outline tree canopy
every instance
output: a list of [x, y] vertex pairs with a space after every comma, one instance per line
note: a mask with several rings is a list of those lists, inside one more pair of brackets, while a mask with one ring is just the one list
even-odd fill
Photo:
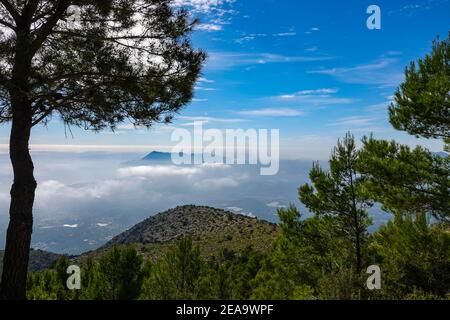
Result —
[[29, 149], [32, 128], [39, 124], [47, 124], [54, 116], [68, 126], [76, 126], [91, 130], [114, 129], [120, 124], [127, 121], [137, 126], [149, 127], [159, 122], [170, 122], [176, 113], [192, 99], [194, 86], [199, 76], [205, 57], [203, 52], [192, 47], [189, 36], [197, 21], [191, 18], [186, 10], [176, 8], [172, 0], [0, 0], [0, 124], [11, 122], [10, 155], [14, 173], [14, 181], [11, 192], [10, 219], [6, 241], [0, 298], [25, 299], [26, 278], [33, 223], [33, 206], [37, 184], [34, 175], [34, 166]]
[[191, 100], [193, 88], [205, 57], [203, 52], [193, 49], [188, 37], [197, 21], [191, 19], [185, 10], [174, 8], [169, 0], [67, 0], [49, 1], [39, 0], [21, 1], [2, 0], [0, 7], [0, 62], [2, 66], [0, 73], [0, 122], [12, 120], [11, 98], [17, 88], [17, 77], [25, 79], [22, 85], [32, 109], [32, 125], [46, 123], [53, 116], [57, 116], [67, 124], [97, 130], [116, 127], [118, 123], [128, 120], [137, 125], [150, 126], [155, 122], [171, 120], [174, 114]]
[[442, 41], [436, 40], [433, 45], [431, 53], [416, 62], [412, 62], [405, 72], [405, 80], [398, 89], [395, 95], [395, 101], [389, 108], [391, 124], [397, 129], [408, 132], [410, 134], [427, 138], [443, 139], [450, 144], [450, 32], [448, 38]]

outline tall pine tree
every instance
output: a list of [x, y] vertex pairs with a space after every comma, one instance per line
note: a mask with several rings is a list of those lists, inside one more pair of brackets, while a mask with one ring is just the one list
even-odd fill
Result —
[[310, 178], [313, 185], [306, 184], [299, 189], [300, 198], [309, 210], [320, 216], [327, 215], [337, 218], [339, 222], [342, 234], [352, 245], [354, 254], [354, 266], [356, 272], [360, 272], [362, 268], [363, 258], [363, 248], [367, 233], [367, 229], [370, 223], [367, 211], [372, 205], [365, 192], [361, 178], [357, 171], [359, 158], [359, 152], [356, 147], [355, 139], [349, 132], [344, 139], [339, 141], [337, 146], [333, 152], [329, 162], [330, 170], [325, 172], [317, 162], [310, 173]]
[[14, 181], [11, 192], [10, 222], [7, 234], [0, 298], [25, 299], [27, 270], [33, 222], [33, 206], [36, 187], [33, 162], [29, 150], [29, 144], [32, 128], [40, 124], [47, 124], [52, 117], [60, 119], [67, 125], [93, 130], [112, 128], [127, 120], [136, 125], [151, 127], [155, 122], [169, 122], [178, 111], [191, 100], [193, 89], [205, 57], [204, 53], [193, 49], [188, 38], [196, 21], [192, 21], [186, 11], [176, 9], [169, 0], [0, 0], [0, 123], [11, 122], [10, 154], [14, 175]]

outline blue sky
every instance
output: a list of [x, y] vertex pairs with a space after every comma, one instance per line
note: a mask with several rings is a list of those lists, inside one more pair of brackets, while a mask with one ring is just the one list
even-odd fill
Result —
[[[154, 148], [161, 149], [170, 146], [170, 134], [175, 126], [185, 127], [194, 120], [202, 119], [208, 128], [272, 128], [281, 130], [282, 156], [289, 158], [326, 158], [335, 142], [349, 130], [359, 137], [372, 132], [379, 138], [393, 138], [408, 144], [420, 143], [436, 151], [443, 149], [440, 141], [420, 141], [392, 129], [387, 118], [387, 106], [398, 85], [402, 80], [404, 67], [411, 61], [421, 57], [430, 50], [431, 42], [438, 35], [444, 38], [449, 30], [450, 4], [449, 0], [377, 1], [349, 0], [344, 1], [252, 0], [176, 0], [175, 3], [187, 6], [193, 14], [201, 17], [201, 24], [193, 37], [194, 45], [208, 52], [209, 56], [202, 78], [197, 87], [194, 101], [182, 112], [172, 127], [158, 126], [150, 131], [123, 126], [115, 133], [107, 132], [95, 134], [72, 128], [73, 136], [65, 134], [64, 126], [55, 122], [47, 128], [35, 128], [32, 141], [35, 149], [68, 150], [119, 150], [142, 151]], [[366, 8], [373, 4], [380, 6], [382, 13], [382, 30], [371, 30], [366, 27]], [[8, 126], [0, 128], [0, 144], [7, 144]]]

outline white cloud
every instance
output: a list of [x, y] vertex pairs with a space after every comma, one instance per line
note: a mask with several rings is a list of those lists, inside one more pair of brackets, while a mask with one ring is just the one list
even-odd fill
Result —
[[202, 24], [198, 25], [196, 29], [198, 30], [211, 32], [215, 31], [219, 31], [223, 30], [223, 29], [222, 25], [216, 24], [206, 23], [208, 24]]
[[307, 90], [299, 91], [292, 94], [287, 94], [279, 96], [279, 98], [287, 100], [298, 98], [298, 97], [303, 96], [315, 95], [317, 94], [324, 95], [333, 94], [338, 92], [338, 89], [322, 88], [324, 89]]
[[105, 223], [98, 223], [95, 225], [101, 228], [104, 228], [109, 226], [111, 224]]
[[266, 36], [268, 35], [264, 33], [260, 33], [258, 34], [255, 33], [251, 34], [245, 34], [243, 35], [239, 38], [234, 41], [237, 43], [242, 44], [246, 42], [254, 40], [258, 38], [268, 37]]
[[234, 206], [225, 208], [227, 210], [235, 214], [246, 216], [251, 218], [255, 218], [257, 217], [253, 214], [254, 213], [248, 212], [244, 209], [239, 207], [235, 207]]
[[192, 10], [203, 13], [210, 13], [215, 10], [218, 10], [219, 7], [226, 4], [230, 4], [234, 2], [236, 0], [174, 0], [173, 3], [174, 6], [179, 6], [190, 7]]
[[201, 83], [207, 83], [212, 84], [210, 83], [215, 83], [215, 81], [213, 80], [208, 79], [203, 77], [202, 77], [198, 79], [198, 82]]
[[261, 116], [282, 117], [292, 117], [301, 116], [305, 115], [305, 112], [299, 110], [288, 108], [264, 108], [266, 109], [251, 110], [239, 112], [237, 113], [241, 115], [252, 116]]
[[321, 31], [320, 30], [320, 28], [316, 27], [312, 27], [311, 29], [305, 32], [304, 33], [308, 35], [313, 34], [315, 32]]
[[237, 12], [232, 8], [232, 4], [236, 1], [234, 0], [173, 0], [172, 5], [176, 7], [183, 7], [188, 9], [190, 13], [197, 17], [200, 13], [202, 16], [202, 20], [206, 18], [208, 22], [203, 23], [197, 26], [197, 30], [205, 31], [210, 32], [214, 32], [223, 30], [223, 25], [229, 24], [233, 16]]
[[213, 88], [205, 87], [201, 86], [197, 86], [196, 85], [195, 90], [200, 91], [217, 91], [217, 89]]
[[315, 52], [320, 48], [316, 46], [313, 47], [307, 48], [306, 47], [305, 51], [310, 52]]
[[339, 90], [334, 88], [321, 88], [319, 89], [309, 90], [305, 90], [292, 93], [288, 94], [284, 94], [267, 98], [270, 100], [275, 100], [279, 102], [287, 102], [291, 103], [294, 102], [301, 105], [303, 109], [307, 107], [323, 107], [333, 105], [351, 104], [357, 101], [355, 99], [340, 97], [335, 96], [334, 94], [338, 93]]
[[276, 37], [290, 37], [295, 36], [298, 34], [295, 32], [286, 32], [282, 33], [277, 33], [273, 35]]
[[280, 209], [287, 208], [287, 206], [286, 205], [282, 205], [280, 202], [276, 201], [272, 202], [271, 202], [267, 204], [268, 207], [273, 208]]
[[101, 184], [96, 184], [88, 185], [81, 187], [77, 186], [77, 187], [66, 185], [64, 183], [54, 180], [48, 180], [39, 184], [37, 190], [36, 194], [38, 199], [42, 201], [51, 201], [56, 196], [62, 196], [67, 198], [76, 199], [83, 199], [87, 198], [92, 199], [100, 199], [109, 196], [113, 190], [119, 189], [123, 185], [120, 181], [116, 180], [111, 180], [105, 181]]
[[167, 166], [139, 166], [135, 167], [130, 167], [122, 168], [118, 170], [120, 177], [146, 177], [169, 176], [189, 176], [194, 175], [200, 173], [200, 168], [194, 167], [189, 167]]

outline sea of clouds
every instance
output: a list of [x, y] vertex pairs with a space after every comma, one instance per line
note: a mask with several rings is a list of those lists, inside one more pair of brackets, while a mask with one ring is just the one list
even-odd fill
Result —
[[[33, 247], [42, 249], [73, 254], [99, 247], [112, 237], [150, 216], [174, 207], [187, 204], [206, 205], [226, 209], [232, 212], [277, 222], [276, 209], [286, 207], [291, 203], [299, 205], [297, 198], [297, 188], [306, 181], [311, 161], [281, 161], [279, 174], [275, 176], [261, 176], [259, 166], [208, 165], [190, 166], [176, 166], [170, 163], [157, 163], [138, 161], [146, 154], [130, 153], [87, 152], [83, 153], [61, 152], [38, 152], [33, 154], [38, 184], [35, 206], [35, 225], [33, 237]], [[0, 154], [0, 247], [4, 246], [8, 217], [9, 191], [12, 180], [12, 171], [7, 154]]]

